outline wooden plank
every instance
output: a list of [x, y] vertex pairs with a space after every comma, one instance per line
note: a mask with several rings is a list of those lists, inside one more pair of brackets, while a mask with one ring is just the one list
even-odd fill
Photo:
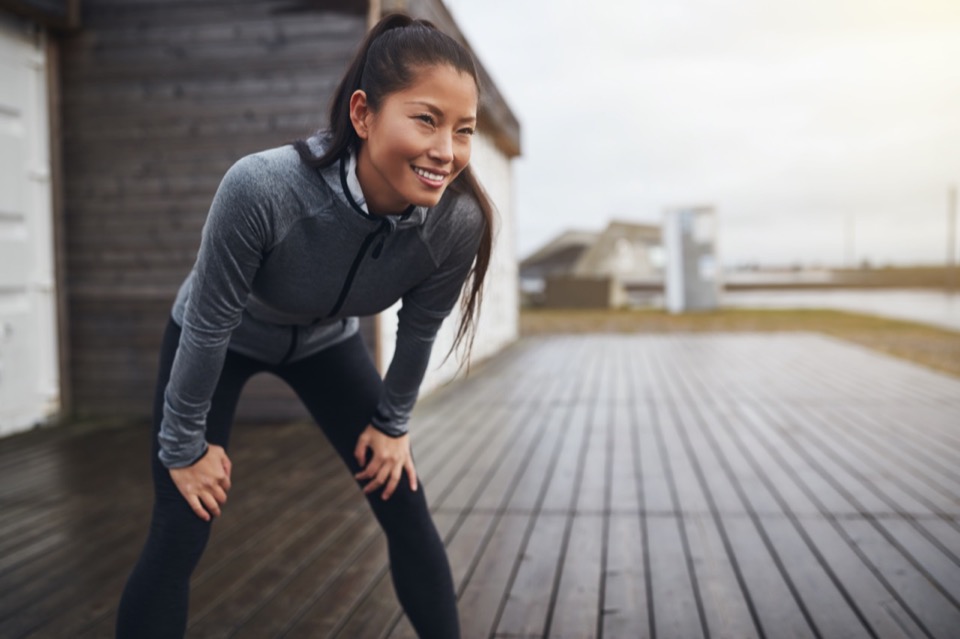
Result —
[[952, 471], [942, 472], [947, 468], [926, 454], [923, 450], [911, 445], [910, 438], [900, 438], [891, 432], [873, 428], [862, 417], [862, 413], [831, 406], [828, 413], [830, 418], [825, 424], [834, 426], [837, 430], [846, 435], [845, 441], [855, 447], [859, 447], [871, 457], [877, 456], [873, 463], [891, 464], [906, 471], [898, 474], [904, 481], [909, 482], [912, 488], [939, 502], [943, 499], [948, 500], [935, 507], [949, 511], [957, 504], [956, 495], [960, 493], [960, 475], [954, 480]]
[[[390, 575], [384, 567], [368, 585], [367, 591], [358, 596], [349, 610], [342, 614], [331, 614], [330, 606], [324, 606], [319, 602], [313, 607], [314, 616], [300, 621], [288, 636], [295, 637], [340, 636], [345, 637], [382, 637], [394, 626], [401, 613]], [[458, 517], [454, 514], [437, 513], [434, 518], [441, 537], [450, 538], [458, 524]], [[456, 584], [463, 569], [462, 563], [457, 560], [465, 550], [462, 543], [447, 551]], [[466, 535], [457, 535], [454, 539], [467, 543], [479, 541], [479, 535], [470, 535], [468, 530]]]
[[264, 600], [263, 594], [259, 598], [262, 602], [250, 612], [231, 636], [257, 638], [283, 634], [303, 615], [305, 611], [332, 588], [354, 589], [366, 570], [383, 563], [386, 558], [386, 547], [377, 523], [370, 514], [357, 520], [364, 523], [362, 528], [351, 528], [344, 534], [338, 536], [331, 545], [310, 555], [309, 559], [301, 563], [292, 577]]
[[859, 420], [870, 426], [871, 430], [882, 432], [885, 441], [894, 442], [898, 449], [908, 450], [923, 461], [925, 466], [936, 471], [951, 481], [960, 483], [960, 445], [956, 436], [954, 423], [958, 409], [954, 407], [944, 406], [935, 407], [910, 405], [905, 405], [884, 406], [884, 411], [861, 411], [857, 413]]
[[604, 577], [605, 598], [602, 613], [602, 635], [610, 637], [639, 637], [652, 635], [646, 580], [646, 572], [649, 560], [644, 551], [647, 543], [642, 531], [638, 513], [617, 513], [611, 516], [608, 536], [604, 540], [609, 550]]
[[568, 538], [562, 562], [548, 630], [544, 635], [558, 638], [585, 639], [598, 637], [601, 624], [598, 612], [602, 574], [602, 547], [605, 542], [603, 531], [604, 518], [602, 514], [577, 513], [569, 525]]
[[521, 554], [517, 559], [514, 575], [509, 584], [502, 603], [502, 611], [498, 617], [494, 637], [510, 637], [531, 635], [542, 636], [546, 625], [559, 561], [567, 514], [544, 511], [540, 511], [532, 521], [532, 528], [528, 528], [525, 542], [521, 546]]
[[600, 609], [603, 563], [604, 532], [609, 510], [606, 500], [607, 486], [607, 474], [599, 472], [607, 466], [607, 428], [612, 370], [606, 341], [598, 337], [596, 348], [604, 364], [596, 373], [590, 395], [592, 399], [590, 411], [577, 461], [574, 486], [567, 508], [569, 512], [563, 539], [561, 561], [550, 604], [548, 623], [544, 633], [550, 636], [587, 638], [598, 636], [601, 626]]
[[[764, 530], [765, 541], [776, 555], [781, 573], [789, 574], [795, 596], [804, 600], [811, 630], [824, 636], [848, 635], [855, 636], [858, 629], [862, 636], [870, 636], [872, 630], [868, 624], [861, 624], [862, 616], [834, 573], [788, 506], [764, 473], [751, 472], [759, 467], [743, 447], [734, 443], [740, 442], [722, 405], [695, 403], [693, 396], [702, 396], [709, 381], [696, 373], [698, 367], [688, 362], [682, 367], [688, 374], [688, 382], [696, 383], [686, 401], [697, 409], [701, 433], [716, 451], [726, 474], [735, 487], [757, 528]], [[836, 605], [838, 601], [843, 601], [848, 605]], [[760, 609], [769, 607], [760, 602]]]
[[[645, 480], [643, 484], [650, 563], [652, 611], [653, 624], [656, 636], [699, 637], [704, 636], [705, 623], [689, 550], [689, 546], [669, 460], [665, 455], [659, 420], [659, 408], [655, 405], [648, 405], [649, 413], [641, 417], [641, 466]], [[655, 483], [648, 478], [659, 478]]]
[[[815, 465], [835, 474], [834, 486], [861, 512], [871, 513], [864, 519], [892, 546], [921, 574], [948, 600], [960, 609], [960, 600], [938, 581], [911, 551], [911, 547], [926, 550], [926, 544], [914, 536], [921, 537], [939, 550], [940, 555], [934, 566], [944, 561], [951, 562], [955, 571], [960, 566], [960, 562], [955, 551], [943, 544], [923, 527], [923, 516], [932, 517], [935, 513], [928, 511], [923, 503], [917, 502], [901, 492], [894, 482], [881, 481], [879, 477], [867, 478], [851, 466], [851, 462], [843, 463], [846, 450], [830, 448], [820, 445]], [[902, 540], [891, 534], [888, 524], [889, 518], [882, 516], [888, 509], [911, 525], [915, 533]], [[853, 491], [858, 485], [866, 489], [863, 494]], [[843, 475], [844, 471], [849, 472], [850, 480]], [[805, 432], [810, 434], [812, 430], [808, 428]], [[951, 541], [956, 542], [960, 537], [956, 537]]]
[[[670, 403], [658, 409], [657, 421], [661, 455], [668, 473], [673, 476], [678, 509], [683, 515], [682, 527], [690, 574], [706, 635], [714, 633], [727, 636], [758, 636], [756, 606], [762, 604], [764, 596], [776, 597], [784, 614], [778, 621], [790, 636], [803, 636], [804, 624], [795, 607], [790, 606], [791, 596], [780, 579], [774, 563], [760, 550], [764, 545], [761, 535], [743, 520], [744, 508], [729, 485], [723, 481], [722, 469], [702, 451], [705, 459], [697, 458], [686, 432], [688, 416], [682, 414]], [[754, 555], [762, 567], [751, 572], [745, 555]]]
[[609, 636], [653, 636], [654, 632], [649, 546], [646, 509], [643, 499], [643, 471], [641, 461], [638, 413], [645, 410], [645, 405], [638, 409], [636, 397], [643, 397], [644, 389], [631, 373], [632, 349], [619, 349], [618, 378], [623, 386], [617, 389], [610, 434], [609, 508], [611, 512], [605, 540], [606, 552], [603, 590], [601, 634]]
[[[502, 596], [510, 581], [516, 559], [519, 555], [530, 524], [530, 512], [516, 513], [506, 512], [496, 520], [496, 526], [466, 584], [462, 584], [458, 603], [464, 636], [487, 637], [493, 631]], [[391, 639], [414, 639], [407, 625], [402, 624], [390, 635]]]
[[574, 489], [576, 483], [578, 450], [568, 442], [579, 442], [582, 437], [588, 405], [580, 399], [583, 387], [595, 384], [590, 378], [598, 363], [595, 358], [591, 366], [587, 368], [563, 425], [564, 437], [554, 449], [533, 507], [536, 516], [528, 533], [517, 565], [496, 624], [496, 635], [544, 634], [552, 610], [559, 564], [563, 557], [563, 544], [567, 529], [568, 509], [575, 496]]
[[917, 563], [908, 560], [904, 553], [889, 543], [888, 538], [880, 534], [877, 528], [862, 520], [847, 519], [840, 522], [850, 536], [877, 567], [879, 571], [892, 585], [911, 609], [924, 623], [929, 632], [935, 637], [949, 637], [954, 635], [960, 626], [960, 610], [955, 601], [949, 601], [944, 591], [931, 583], [928, 575], [916, 569]]
[[824, 497], [835, 494], [816, 481], [820, 476], [810, 472], [806, 463], [795, 450], [777, 436], [783, 425], [771, 420], [770, 414], [757, 412], [750, 406], [743, 405], [741, 425], [748, 427], [740, 431], [748, 434], [760, 447], [756, 453], [772, 460], [766, 474], [779, 478], [773, 481], [778, 487], [790, 489], [790, 499], [794, 512], [816, 512], [818, 516], [802, 516], [803, 526], [829, 565], [836, 567], [836, 574], [841, 577], [844, 588], [856, 603], [868, 625], [883, 636], [896, 636], [905, 629], [907, 636], [929, 635], [922, 621], [844, 529]]

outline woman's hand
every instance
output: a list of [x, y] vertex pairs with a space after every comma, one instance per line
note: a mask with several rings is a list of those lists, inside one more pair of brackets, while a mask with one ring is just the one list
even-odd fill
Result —
[[219, 517], [221, 513], [220, 506], [226, 503], [227, 497], [226, 493], [231, 487], [230, 477], [232, 465], [223, 447], [208, 443], [208, 450], [205, 455], [189, 467], [169, 469], [171, 477], [181, 493], [198, 517], [205, 521], [210, 521], [212, 516]]
[[359, 466], [364, 467], [367, 448], [373, 450], [373, 457], [363, 470], [355, 475], [356, 480], [372, 479], [364, 487], [364, 493], [368, 494], [386, 484], [381, 498], [386, 500], [392, 495], [400, 481], [403, 470], [406, 469], [412, 490], [417, 491], [417, 476], [410, 450], [409, 433], [399, 437], [392, 437], [383, 433], [369, 424], [358, 439], [354, 453]]

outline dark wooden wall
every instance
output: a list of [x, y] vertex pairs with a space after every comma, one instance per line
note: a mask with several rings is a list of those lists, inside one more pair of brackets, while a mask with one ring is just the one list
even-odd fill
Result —
[[[241, 155], [282, 144], [312, 131], [322, 123], [330, 93], [366, 30], [367, 0], [343, 1], [269, 0], [83, 0], [80, 30], [61, 38], [64, 225], [66, 241], [66, 278], [69, 333], [69, 373], [75, 416], [148, 416], [156, 371], [157, 347], [177, 288], [193, 263], [210, 201], [225, 170]], [[251, 383], [238, 416], [255, 419], [302, 417], [302, 409], [281, 384], [263, 375]], [[363, 325], [368, 346], [372, 349], [372, 319]]]

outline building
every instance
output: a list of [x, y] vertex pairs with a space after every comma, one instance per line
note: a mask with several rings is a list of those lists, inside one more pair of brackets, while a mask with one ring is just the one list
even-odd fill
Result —
[[[149, 415], [160, 338], [176, 289], [193, 264], [208, 206], [224, 172], [238, 157], [301, 137], [321, 126], [333, 87], [369, 26], [387, 12], [398, 10], [433, 20], [442, 29], [463, 41], [463, 36], [440, 0], [264, 0], [242, 4], [203, 0], [175, 4], [158, 0], [1, 0], [0, 9], [0, 160], [4, 169], [0, 199], [0, 433], [16, 431], [58, 416], [129, 418]], [[500, 210], [500, 226], [473, 360], [494, 354], [517, 336], [517, 268], [514, 256], [511, 159], [519, 154], [519, 124], [486, 72], [480, 70], [484, 89], [473, 161], [477, 173]], [[285, 419], [305, 416], [282, 384], [263, 376], [253, 380], [240, 406], [240, 417]], [[383, 373], [392, 355], [395, 311], [362, 320], [363, 337]], [[435, 365], [448, 351], [457, 317], [451, 316], [438, 337], [425, 390], [444, 382], [457, 366], [453, 357], [439, 370]]]
[[521, 287], [527, 303], [538, 306], [555, 307], [559, 306], [614, 307], [628, 304], [630, 292], [662, 288], [665, 262], [659, 226], [612, 220], [602, 232], [565, 231], [523, 260], [520, 266]]

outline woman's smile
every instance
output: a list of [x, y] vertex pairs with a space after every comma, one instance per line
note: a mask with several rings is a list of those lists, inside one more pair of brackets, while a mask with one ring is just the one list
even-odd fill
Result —
[[449, 172], [440, 172], [437, 170], [433, 170], [433, 171], [412, 165], [414, 171], [425, 185], [431, 188], [441, 188], [444, 186], [444, 182]]

